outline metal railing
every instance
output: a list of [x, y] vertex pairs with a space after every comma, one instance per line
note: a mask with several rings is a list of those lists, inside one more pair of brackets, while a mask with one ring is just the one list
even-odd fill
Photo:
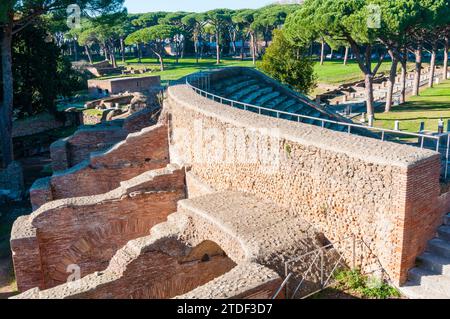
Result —
[[[386, 274], [379, 260], [375, 257], [369, 257], [370, 253], [370, 248], [363, 240], [353, 237], [349, 237], [339, 242], [327, 245], [285, 262], [285, 279], [273, 296], [272, 299], [278, 298], [284, 289], [284, 295], [286, 299], [291, 299], [298, 298], [303, 299], [315, 294], [335, 284], [334, 277], [338, 271], [350, 269], [361, 269], [363, 265], [371, 265], [372, 272], [378, 271], [384, 275]], [[288, 284], [294, 284], [291, 288]]]
[[[200, 72], [186, 77], [186, 85], [199, 95], [217, 102], [234, 107], [239, 108], [240, 107], [246, 111], [254, 111], [261, 115], [273, 115], [277, 118], [287, 117], [300, 122], [304, 120], [308, 120], [319, 123], [322, 128], [326, 128], [327, 124], [342, 126], [346, 128], [345, 131], [349, 134], [353, 134], [355, 129], [360, 129], [372, 132], [379, 132], [381, 141], [388, 141], [397, 142], [402, 140], [399, 137], [407, 139], [417, 139], [417, 144], [412, 144], [413, 146], [434, 150], [441, 153], [445, 158], [445, 170], [444, 177], [446, 180], [448, 175], [449, 153], [450, 142], [449, 140], [450, 132], [435, 135], [431, 135], [419, 133], [406, 132], [390, 129], [346, 122], [293, 113], [255, 105], [230, 99], [211, 93], [206, 90], [197, 86], [206, 86], [206, 89], [210, 90], [210, 82], [209, 73], [205, 72]], [[446, 138], [446, 147], [441, 151], [441, 141]], [[397, 136], [394, 140], [388, 140], [392, 136]], [[431, 146], [425, 141], [432, 140]], [[198, 82], [196, 87], [192, 82]]]

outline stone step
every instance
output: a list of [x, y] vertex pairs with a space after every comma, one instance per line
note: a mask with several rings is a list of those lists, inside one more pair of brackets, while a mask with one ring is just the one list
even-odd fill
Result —
[[429, 251], [437, 254], [443, 257], [450, 258], [450, 242], [443, 240], [439, 238], [436, 238], [429, 241]]
[[420, 268], [430, 271], [434, 273], [444, 275], [450, 277], [450, 258], [445, 258], [429, 252], [425, 252], [425, 253], [418, 257], [417, 260], [420, 265]]
[[450, 226], [446, 226], [446, 225], [438, 228], [438, 237], [441, 239], [448, 241], [450, 241]]
[[230, 99], [238, 101], [241, 101], [242, 97], [243, 97], [254, 91], [258, 91], [260, 88], [260, 86], [258, 85], [250, 85], [252, 86], [248, 86], [245, 88], [240, 90], [229, 97]]
[[276, 98], [280, 96], [280, 92], [273, 92], [269, 94], [267, 94], [261, 97], [257, 100], [255, 101], [256, 105], [259, 105], [264, 107], [264, 104], [275, 99]]
[[412, 283], [416, 283], [422, 287], [426, 290], [434, 292], [441, 295], [445, 295], [450, 297], [450, 277], [433, 273], [433, 272], [428, 271], [421, 268], [414, 268], [409, 271], [409, 278]]
[[263, 105], [263, 107], [268, 108], [276, 108], [278, 109], [281, 104], [285, 102], [289, 98], [286, 96], [280, 96], [274, 99], [269, 102], [265, 103], [265, 105]]
[[425, 289], [421, 286], [416, 283], [409, 281], [404, 285], [405, 286], [399, 288], [400, 292], [405, 296], [411, 299], [448, 299], [448, 296], [432, 291]]

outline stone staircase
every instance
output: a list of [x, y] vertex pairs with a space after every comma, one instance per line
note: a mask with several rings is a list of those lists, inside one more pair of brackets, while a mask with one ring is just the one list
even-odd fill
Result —
[[[213, 93], [226, 98], [242, 102], [275, 110], [323, 119], [332, 120], [337, 120], [333, 115], [314, 107], [298, 98], [288, 95], [275, 86], [270, 85], [253, 76], [242, 74], [240, 75], [222, 79], [220, 82], [213, 82], [211, 88]], [[346, 126], [326, 122], [324, 125], [325, 128], [341, 131], [348, 131]], [[321, 126], [322, 122], [318, 120], [303, 118], [301, 122], [314, 125]], [[280, 118], [298, 121], [297, 117], [284, 114], [280, 114]], [[276, 113], [264, 111], [261, 113], [265, 115], [275, 116]]]
[[409, 280], [404, 286], [400, 288], [401, 292], [410, 298], [417, 299], [450, 299], [450, 213], [445, 216], [444, 225], [438, 228], [437, 237], [433, 239], [429, 242], [427, 251], [417, 258], [417, 267], [410, 270], [409, 275]]

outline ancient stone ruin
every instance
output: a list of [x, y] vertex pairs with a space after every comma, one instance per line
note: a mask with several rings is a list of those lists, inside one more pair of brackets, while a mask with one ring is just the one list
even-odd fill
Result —
[[[270, 109], [278, 107], [310, 117], [310, 122], [294, 121], [286, 116], [272, 116], [252, 107], [233, 107], [232, 103], [206, 97], [185, 83], [168, 87], [159, 122], [150, 122], [146, 116], [131, 124], [94, 131], [80, 131], [70, 138], [52, 145], [52, 156], [55, 173], [51, 178], [37, 182], [31, 191], [34, 212], [17, 220], [14, 225], [11, 244], [18, 287], [22, 294], [14, 298], [243, 298], [282, 298], [287, 290], [280, 289], [286, 277], [285, 268], [286, 262], [332, 243], [345, 265], [351, 263], [352, 251], [338, 244], [351, 236], [366, 244], [367, 252], [357, 263], [363, 271], [373, 271], [373, 264], [379, 265], [385, 277], [398, 287], [408, 282], [408, 273], [436, 233], [450, 207], [450, 194], [440, 192], [441, 155], [435, 151], [373, 139], [364, 129], [348, 135], [344, 120], [255, 71], [230, 69], [213, 72], [204, 88], [231, 101], [236, 100]], [[337, 122], [323, 127], [319, 121], [324, 118]], [[197, 76], [197, 86], [203, 81]]]

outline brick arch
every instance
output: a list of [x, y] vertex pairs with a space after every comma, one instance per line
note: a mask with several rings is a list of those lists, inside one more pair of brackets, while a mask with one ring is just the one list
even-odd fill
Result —
[[[204, 241], [194, 247], [176, 237], [171, 236], [155, 239], [150, 236], [129, 243], [114, 256], [108, 267], [96, 280], [102, 283], [91, 289], [88, 284], [94, 275], [89, 275], [81, 280], [89, 288], [82, 292], [77, 292], [64, 298], [102, 299], [106, 298], [117, 299], [166, 299], [182, 295], [208, 283], [214, 279], [221, 276], [235, 268], [236, 264], [226, 255], [219, 245], [211, 241]], [[47, 291], [51, 293], [60, 292], [67, 293], [66, 285], [63, 285]], [[141, 253], [132, 255], [137, 250]], [[208, 254], [208, 259], [202, 258]]]
[[222, 224], [220, 220], [216, 220], [210, 216], [209, 219], [199, 215], [192, 215], [188, 217], [188, 223], [185, 229], [184, 238], [193, 246], [198, 246], [206, 242], [210, 242], [214, 243], [223, 250], [225, 254], [231, 258], [237, 264], [248, 260], [251, 256], [251, 251], [255, 251], [254, 245], [249, 245], [231, 230]]

